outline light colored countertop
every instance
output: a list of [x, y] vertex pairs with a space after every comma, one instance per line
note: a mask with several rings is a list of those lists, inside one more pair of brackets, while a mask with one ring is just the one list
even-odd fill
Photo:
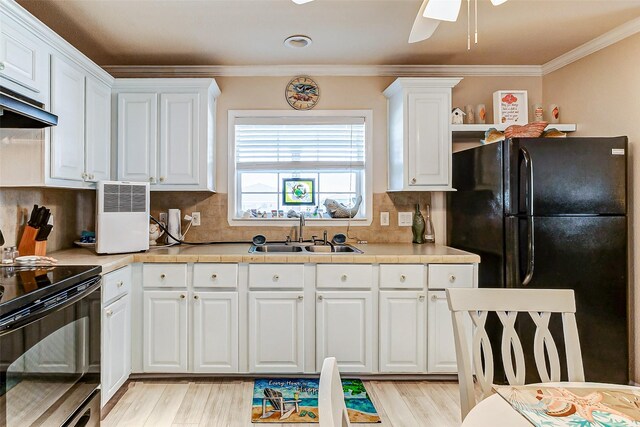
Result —
[[237, 263], [353, 263], [361, 264], [396, 263], [419, 264], [442, 263], [480, 263], [480, 256], [445, 246], [430, 244], [416, 245], [408, 243], [384, 244], [364, 244], [352, 245], [365, 252], [361, 254], [288, 254], [276, 253], [264, 254], [248, 252], [250, 244], [225, 244], [194, 246], [157, 247], [143, 253], [108, 255], [98, 255], [90, 249], [78, 248], [58, 251], [48, 255], [59, 260], [59, 264], [70, 264], [101, 265], [105, 273], [134, 262], [157, 263], [181, 263], [204, 262], [216, 263], [220, 262]]

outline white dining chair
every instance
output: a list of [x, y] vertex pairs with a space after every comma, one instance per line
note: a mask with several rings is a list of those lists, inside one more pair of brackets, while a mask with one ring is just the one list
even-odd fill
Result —
[[[481, 399], [491, 395], [494, 376], [494, 363], [493, 352], [485, 326], [488, 313], [495, 312], [500, 320], [503, 329], [500, 349], [505, 375], [510, 385], [523, 385], [525, 380], [525, 364], [523, 348], [516, 331], [516, 320], [518, 313], [527, 313], [532, 318], [536, 328], [534, 339], [534, 359], [541, 382], [560, 382], [560, 361], [557, 347], [549, 329], [549, 321], [552, 313], [558, 313], [562, 316], [568, 380], [574, 382], [585, 382], [584, 372], [575, 315], [575, 299], [573, 290], [503, 289], [469, 289], [453, 288], [446, 290], [453, 323], [460, 392], [461, 414], [463, 421], [469, 411], [477, 404], [474, 389], [474, 372], [481, 391]], [[474, 357], [471, 357], [465, 324], [467, 315], [471, 317], [473, 328], [471, 351]]]
[[329, 357], [324, 360], [321, 372], [319, 387], [318, 405], [319, 417], [319, 427], [350, 427], [350, 424], [344, 398], [344, 393], [336, 359], [335, 357]]

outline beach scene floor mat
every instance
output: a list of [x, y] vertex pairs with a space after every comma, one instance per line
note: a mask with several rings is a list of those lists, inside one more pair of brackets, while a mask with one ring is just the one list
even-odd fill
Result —
[[[254, 379], [252, 418], [252, 423], [319, 423], [318, 402], [319, 379], [303, 378]], [[381, 422], [375, 407], [368, 394], [362, 381], [358, 379], [342, 379], [345, 402], [351, 423], [377, 423]]]

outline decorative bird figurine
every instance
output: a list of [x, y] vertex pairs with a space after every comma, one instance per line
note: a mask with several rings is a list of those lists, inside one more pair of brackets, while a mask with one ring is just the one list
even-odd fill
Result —
[[361, 204], [362, 200], [362, 196], [358, 196], [355, 200], [355, 205], [351, 208], [349, 208], [343, 204], [339, 202], [334, 199], [326, 199], [323, 203], [327, 210], [327, 211], [332, 218], [353, 218], [357, 213]]

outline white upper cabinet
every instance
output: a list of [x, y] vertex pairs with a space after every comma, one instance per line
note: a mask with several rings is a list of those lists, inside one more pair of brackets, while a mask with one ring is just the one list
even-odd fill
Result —
[[110, 136], [111, 122], [111, 90], [109, 86], [87, 75], [86, 81], [85, 136], [85, 164], [86, 180], [93, 182], [110, 179], [110, 172], [111, 140]]
[[45, 104], [49, 104], [49, 49], [45, 43], [26, 28], [19, 24], [7, 14], [6, 5], [2, 2], [2, 12], [0, 30], [0, 84], [15, 92]]
[[389, 123], [389, 180], [388, 187], [389, 191], [440, 191], [451, 190], [451, 167], [452, 145], [450, 126], [451, 96], [451, 89], [460, 82], [461, 78], [399, 78], [383, 92], [388, 99]]
[[151, 189], [164, 191], [205, 190], [214, 191], [215, 163], [215, 101], [221, 92], [213, 79], [117, 79], [114, 89], [118, 99], [117, 110], [117, 136], [118, 156], [117, 175], [119, 180], [147, 181], [152, 184]]
[[160, 157], [159, 182], [165, 184], [186, 184], [197, 185], [199, 177], [199, 167], [198, 162], [200, 138], [198, 134], [200, 130], [198, 113], [199, 99], [199, 94], [195, 93], [180, 94], [164, 93], [160, 95], [160, 138], [159, 151]]
[[0, 186], [33, 187], [51, 186], [73, 188], [95, 188], [95, 181], [111, 179], [111, 89], [114, 79], [107, 73], [14, 1], [1, 1], [0, 6], [0, 85], [12, 91], [41, 103], [44, 109], [58, 115], [58, 125], [42, 130], [41, 136], [34, 137], [32, 132], [23, 138], [21, 131], [15, 131], [15, 138], [20, 140], [20, 144], [0, 144], [0, 157], [3, 161], [0, 170]]
[[118, 98], [118, 131], [117, 135], [118, 147], [118, 179], [126, 181], [153, 181], [152, 171], [156, 170], [157, 112], [157, 93], [119, 93]]
[[61, 179], [84, 180], [85, 124], [84, 116], [85, 104], [85, 76], [80, 67], [60, 56], [51, 56], [51, 111], [58, 116], [58, 125], [51, 129], [51, 177]]

